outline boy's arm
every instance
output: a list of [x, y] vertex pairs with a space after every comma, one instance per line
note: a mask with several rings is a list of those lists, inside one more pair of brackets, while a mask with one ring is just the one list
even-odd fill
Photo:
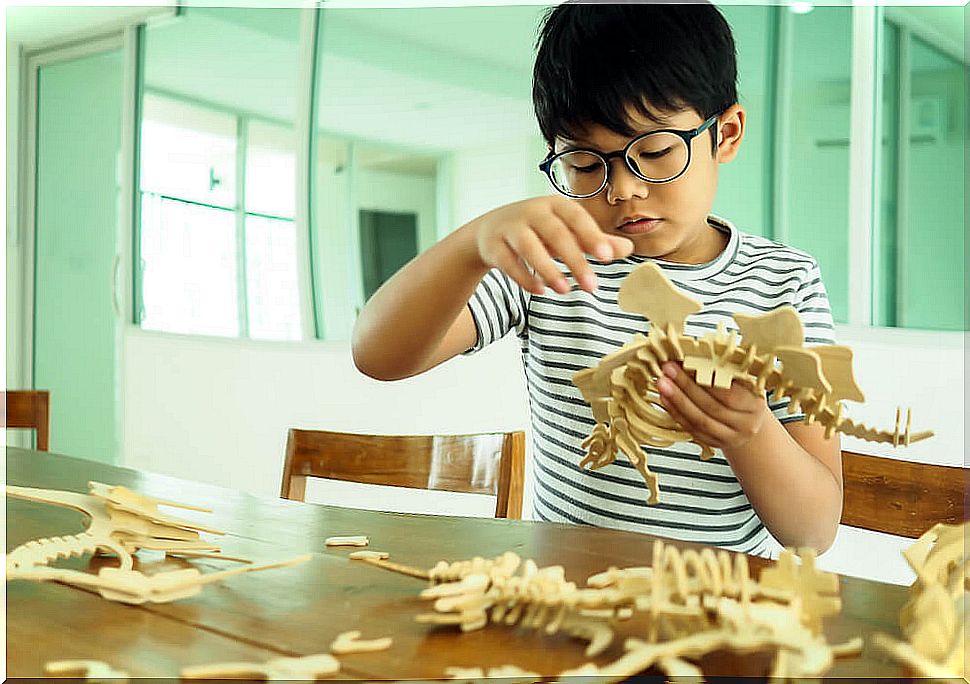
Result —
[[591, 254], [604, 261], [628, 255], [634, 246], [627, 238], [605, 235], [588, 212], [576, 202], [558, 195], [520, 201], [488, 212], [455, 231], [404, 266], [372, 295], [356, 321], [352, 339], [353, 359], [359, 370], [376, 379], [393, 380], [417, 375], [471, 348], [478, 339], [468, 302], [482, 278], [494, 267], [500, 269], [523, 289], [541, 294], [547, 286], [562, 294], [570, 288], [554, 258], [560, 258], [585, 290], [592, 291], [597, 283], [584, 254]]
[[477, 339], [476, 329], [467, 303], [478, 284], [489, 269], [479, 258], [474, 246], [474, 235], [466, 226], [449, 235], [410, 262], [396, 273], [376, 291], [361, 312], [354, 326], [352, 348], [355, 365], [365, 374], [380, 380], [393, 380], [413, 376], [430, 369], [472, 347]]

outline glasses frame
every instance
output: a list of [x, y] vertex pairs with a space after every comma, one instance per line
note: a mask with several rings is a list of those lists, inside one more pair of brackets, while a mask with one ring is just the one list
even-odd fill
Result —
[[[692, 140], [702, 134], [716, 122], [723, 112], [713, 115], [696, 128], [690, 130], [670, 129], [661, 129], [647, 132], [631, 139], [623, 149], [605, 153], [581, 148], [570, 148], [557, 153], [552, 152], [539, 164], [538, 169], [546, 175], [550, 183], [557, 192], [575, 199], [584, 199], [594, 197], [604, 190], [610, 181], [610, 159], [622, 158], [631, 172], [638, 178], [646, 182], [659, 184], [672, 182], [684, 174], [688, 169], [692, 160]], [[675, 175], [665, 179], [650, 179], [641, 174], [629, 157], [629, 150], [644, 138], [659, 133], [675, 134], [685, 142], [688, 152], [687, 160], [683, 169]], [[579, 195], [567, 192], [558, 187], [552, 178], [551, 167], [560, 157], [576, 152], [581, 152], [595, 156], [602, 161], [606, 169], [603, 182], [597, 190], [591, 193]], [[716, 133], [712, 139], [712, 150], [716, 148], [717, 140]]]

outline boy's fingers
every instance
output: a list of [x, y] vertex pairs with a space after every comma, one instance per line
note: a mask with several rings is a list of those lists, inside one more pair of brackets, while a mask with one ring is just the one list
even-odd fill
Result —
[[694, 436], [704, 437], [707, 443], [722, 444], [729, 435], [729, 428], [698, 406], [683, 390], [668, 377], [664, 377], [658, 380], [658, 386], [666, 405], [670, 405], [687, 421], [685, 425]]
[[496, 266], [510, 277], [524, 289], [537, 294], [542, 294], [545, 288], [541, 280], [533, 276], [522, 261], [508, 245], [503, 242], [498, 245], [496, 257]]
[[605, 236], [610, 243], [613, 250], [613, 258], [624, 258], [633, 253], [634, 245], [632, 241], [626, 237], [610, 235]]
[[554, 212], [574, 234], [580, 246], [584, 252], [593, 256], [601, 261], [608, 261], [614, 258], [614, 250], [612, 245], [590, 214], [576, 202], [563, 198], [565, 202], [557, 202], [554, 206]]
[[576, 240], [575, 234], [563, 222], [554, 222], [535, 228], [550, 254], [562, 260], [572, 274], [582, 289], [592, 292], [596, 287], [596, 277], [588, 263], [582, 250]]
[[662, 365], [666, 377], [677, 385], [687, 398], [703, 412], [710, 416], [716, 416], [719, 422], [735, 424], [740, 417], [740, 412], [726, 405], [716, 398], [705, 388], [697, 384], [683, 368], [672, 362], [668, 362]]
[[509, 245], [514, 252], [528, 264], [532, 266], [538, 276], [551, 288], [561, 294], [569, 291], [569, 285], [561, 272], [551, 258], [545, 246], [536, 234], [531, 230], [524, 230], [507, 239]]

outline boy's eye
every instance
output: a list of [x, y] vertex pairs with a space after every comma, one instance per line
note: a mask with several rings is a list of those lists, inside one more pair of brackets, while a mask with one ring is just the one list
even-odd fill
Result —
[[576, 173], [584, 174], [595, 173], [600, 167], [599, 163], [579, 166], [577, 165], [572, 165], [570, 168], [571, 172]]
[[654, 160], [665, 156], [672, 152], [672, 147], [669, 146], [662, 149], [649, 151], [645, 150], [639, 153], [639, 158], [646, 160]]

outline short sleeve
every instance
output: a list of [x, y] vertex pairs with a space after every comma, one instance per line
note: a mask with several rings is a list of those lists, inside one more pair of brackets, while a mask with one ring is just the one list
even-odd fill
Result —
[[[812, 259], [804, 271], [792, 299], [792, 305], [798, 313], [802, 323], [804, 334], [804, 345], [808, 347], [819, 345], [835, 344], [834, 324], [829, 301], [819, 265]], [[776, 402], [771, 396], [770, 407], [781, 424], [803, 420], [805, 415], [800, 412], [788, 414], [788, 397]]]
[[521, 287], [498, 269], [492, 269], [485, 276], [476, 288], [468, 304], [477, 332], [476, 344], [463, 354], [472, 354], [500, 339], [513, 330], [521, 339], [527, 335], [527, 321], [528, 297]]

